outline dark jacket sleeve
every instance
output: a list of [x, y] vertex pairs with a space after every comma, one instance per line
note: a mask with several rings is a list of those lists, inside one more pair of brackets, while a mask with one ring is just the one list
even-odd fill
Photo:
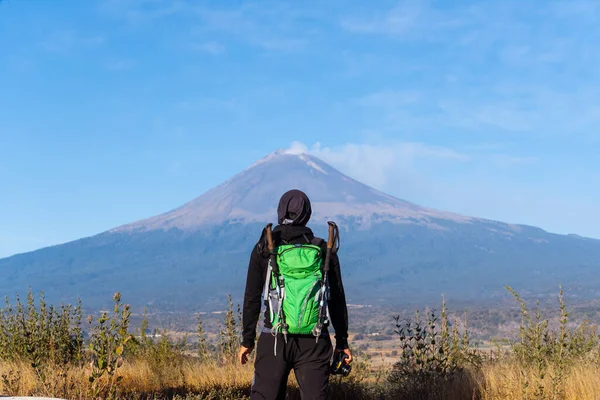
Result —
[[329, 275], [330, 285], [330, 290], [329, 311], [332, 325], [335, 331], [336, 348], [340, 349], [344, 349], [348, 348], [348, 316], [346, 300], [341, 274], [340, 263], [337, 254], [331, 254]]
[[242, 346], [249, 348], [253, 348], [255, 344], [256, 334], [256, 328], [262, 306], [262, 294], [264, 282], [264, 276], [265, 272], [263, 266], [262, 258], [258, 251], [258, 244], [252, 251], [248, 267], [245, 292], [244, 297], [242, 324]]

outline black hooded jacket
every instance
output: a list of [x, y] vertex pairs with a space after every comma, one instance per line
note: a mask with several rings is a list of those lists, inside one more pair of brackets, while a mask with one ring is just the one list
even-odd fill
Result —
[[[253, 349], [256, 336], [256, 328], [263, 302], [263, 292], [268, 266], [268, 252], [266, 242], [265, 231], [251, 253], [247, 276], [243, 310], [242, 346]], [[348, 316], [345, 295], [341, 276], [339, 260], [336, 254], [332, 252], [330, 260], [329, 280], [330, 286], [330, 292], [329, 309], [331, 324], [335, 330], [336, 348], [341, 349], [348, 349]], [[314, 237], [312, 230], [306, 226], [286, 225], [278, 225], [273, 230], [273, 239], [276, 246], [284, 240], [291, 244], [304, 243]], [[264, 302], [267, 307], [264, 314], [264, 327], [272, 328], [269, 317], [268, 303]], [[324, 255], [326, 250], [326, 240], [322, 246]]]

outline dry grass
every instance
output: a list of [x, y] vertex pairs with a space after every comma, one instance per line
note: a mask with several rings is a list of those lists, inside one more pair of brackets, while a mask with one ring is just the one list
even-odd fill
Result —
[[526, 382], [541, 382], [547, 389], [552, 387], [551, 377], [554, 371], [551, 366], [548, 371], [548, 375], [543, 380], [539, 381], [534, 370], [525, 371], [515, 362], [504, 361], [499, 363], [484, 365], [481, 371], [481, 381], [479, 382], [484, 400], [529, 399], [545, 398], [550, 399], [573, 400], [600, 400], [600, 368], [596, 365], [582, 365], [573, 367], [569, 370], [564, 383], [564, 396], [549, 394], [545, 397], [533, 395], [537, 385], [532, 385], [524, 390]]
[[[120, 397], [133, 398], [147, 398], [151, 396], [164, 397], [171, 397], [175, 394], [218, 392], [219, 391], [241, 393], [246, 392], [249, 388], [253, 372], [251, 366], [224, 365], [219, 366], [215, 363], [202, 363], [198, 361], [186, 361], [176, 366], [169, 366], [159, 372], [151, 360], [135, 360], [123, 364], [119, 371], [122, 380], [119, 386]], [[40, 380], [35, 370], [25, 362], [5, 362], [0, 364], [0, 375], [5, 377], [0, 384], [1, 394], [33, 396], [59, 396], [71, 399], [89, 399], [90, 384], [89, 379], [90, 369], [85, 367], [71, 368], [64, 374], [60, 371], [51, 371], [47, 376], [45, 385], [40, 384]]]
[[[147, 321], [134, 333], [129, 330], [129, 308], [120, 303], [120, 294], [115, 294], [115, 309], [110, 315], [104, 313], [94, 322], [85, 341], [79, 325], [80, 313], [69, 308], [48, 309], [42, 299], [38, 308], [29, 295], [26, 307], [18, 303], [0, 310], [0, 387], [2, 395], [41, 396], [83, 400], [109, 399], [140, 400], [247, 399], [253, 375], [252, 363], [243, 367], [234, 362], [239, 340], [240, 323], [230, 304], [215, 343], [208, 343], [199, 319], [196, 344], [188, 343], [187, 336], [175, 341], [164, 335], [157, 339], [146, 335]], [[396, 317], [398, 361], [392, 365], [378, 365], [363, 352], [355, 350], [356, 361], [351, 376], [344, 378], [332, 377], [332, 400], [372, 399], [417, 400], [588, 400], [600, 400], [600, 339], [596, 325], [570, 326], [568, 322], [569, 315], [561, 291], [559, 297], [560, 313], [553, 327], [550, 320], [542, 318], [539, 310], [532, 312], [515, 292], [515, 296], [521, 307], [522, 320], [519, 329], [519, 340], [495, 351], [477, 351], [470, 346], [468, 330], [449, 318], [443, 302], [440, 317], [432, 310], [402, 322]], [[298, 388], [292, 373], [289, 382], [289, 399], [299, 399]]]
[[[504, 361], [484, 364], [480, 370], [472, 371], [447, 385], [442, 394], [419, 397], [425, 399], [442, 398], [448, 400], [472, 399], [475, 392], [480, 400], [537, 399], [542, 398], [568, 400], [596, 400], [600, 398], [600, 367], [592, 364], [572, 367], [569, 371], [564, 383], [565, 396], [553, 396], [550, 392], [545, 397], [533, 395], [537, 385], [532, 385], [523, 392], [525, 381], [538, 382], [535, 370], [525, 371], [516, 362]], [[147, 361], [140, 360], [123, 364], [121, 372], [123, 378], [120, 391], [121, 395], [128, 398], [147, 398], [152, 394], [170, 397], [178, 393], [201, 394], [221, 392], [231, 396], [246, 396], [252, 377], [253, 371], [251, 365], [246, 366], [230, 365], [219, 366], [214, 363], [200, 363], [196, 361], [187, 361], [178, 367], [165, 370], [163, 374], [157, 374], [154, 367]], [[18, 372], [20, 379], [19, 383], [12, 387], [2, 384], [1, 393], [12, 395], [57, 395], [54, 391], [41, 389], [38, 378], [31, 367], [23, 363], [0, 363], [0, 375], [8, 376], [9, 371]], [[73, 399], [85, 399], [89, 384], [87, 380], [88, 371], [82, 368], [68, 370], [67, 382], [75, 382], [74, 389], [60, 395]], [[355, 393], [346, 391], [338, 394], [340, 398], [364, 398], [366, 391]], [[66, 381], [57, 374], [51, 377], [49, 386], [56, 388]], [[549, 368], [547, 377], [542, 381], [546, 388], [552, 387], [551, 377], [554, 369]], [[372, 377], [366, 377], [360, 384], [366, 387], [378, 385]], [[383, 397], [384, 399], [402, 398], [400, 393]], [[290, 388], [296, 388], [295, 381], [290, 379]], [[198, 398], [221, 398], [207, 396]], [[357, 390], [350, 387], [345, 388], [349, 390]]]
[[231, 364], [220, 366], [215, 363], [203, 363], [188, 361], [176, 368], [168, 368], [158, 373], [151, 363], [143, 360], [139, 360], [125, 363], [121, 372], [123, 379], [122, 387], [127, 392], [142, 392], [146, 393], [159, 392], [167, 388], [185, 388], [193, 392], [197, 392], [210, 387], [244, 387], [249, 385], [252, 379], [253, 371], [250, 365], [243, 366]]

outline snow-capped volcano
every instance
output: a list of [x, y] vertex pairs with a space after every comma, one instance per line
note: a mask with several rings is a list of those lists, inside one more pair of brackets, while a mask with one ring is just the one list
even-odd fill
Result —
[[116, 228], [114, 231], [137, 231], [178, 228], [185, 230], [194, 229], [211, 224], [220, 224], [225, 221], [246, 222], [264, 222], [273, 221], [280, 196], [289, 189], [299, 189], [307, 193], [313, 205], [313, 216], [311, 220], [315, 222], [331, 219], [340, 219], [351, 218], [355, 223], [367, 227], [374, 221], [387, 221], [395, 223], [417, 223], [430, 224], [433, 219], [445, 219], [466, 222], [472, 218], [422, 207], [386, 194], [350, 178], [318, 158], [295, 149], [276, 151], [259, 160], [242, 172], [197, 198], [175, 209], [160, 215]]
[[552, 234], [537, 228], [463, 216], [427, 208], [390, 196], [352, 179], [314, 156], [294, 148], [273, 152], [220, 185], [174, 210], [85, 238], [0, 260], [0, 269], [5, 277], [0, 283], [0, 293], [26, 292], [29, 287], [44, 291], [48, 300], [73, 301], [80, 296], [91, 307], [108, 307], [114, 291], [120, 290], [135, 305], [151, 304], [175, 310], [215, 307], [231, 293], [238, 300], [243, 293], [249, 255], [267, 221], [276, 223], [276, 208], [282, 194], [289, 189], [302, 189], [311, 198], [313, 213], [309, 226], [320, 236], [326, 235], [325, 219], [333, 219], [342, 227], [340, 256], [347, 295], [351, 302], [400, 303], [435, 300], [442, 293], [464, 301], [480, 302], [494, 298], [504, 291], [505, 284], [537, 294], [553, 293], [558, 284], [576, 291], [579, 297], [597, 297], [597, 288], [600, 284], [600, 241], [578, 237]]

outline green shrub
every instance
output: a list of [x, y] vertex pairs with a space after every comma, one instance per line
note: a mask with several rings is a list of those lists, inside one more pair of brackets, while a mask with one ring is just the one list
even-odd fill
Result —
[[396, 333], [399, 339], [399, 347], [400, 359], [393, 367], [387, 379], [390, 392], [398, 399], [404, 398], [413, 399], [444, 398], [448, 387], [452, 386], [455, 380], [463, 379], [468, 372], [467, 367], [479, 367], [484, 359], [470, 347], [469, 338], [469, 333], [465, 326], [461, 331], [457, 323], [452, 326], [449, 322], [445, 300], [442, 304], [441, 321], [436, 314], [436, 310], [429, 310], [424, 321], [418, 309], [415, 313], [415, 319], [406, 318], [401, 322], [399, 316], [395, 316]]
[[[118, 369], [122, 366], [125, 349], [132, 336], [128, 331], [131, 313], [129, 305], [122, 305], [120, 293], [115, 293], [113, 299], [115, 303], [111, 317], [105, 312], [98, 318], [96, 326], [93, 326], [88, 348], [92, 369], [89, 379], [91, 386], [89, 396], [94, 399], [117, 399], [118, 385], [122, 378], [118, 373]], [[93, 320], [90, 315], [88, 321], [91, 325]]]
[[587, 363], [599, 363], [600, 343], [596, 326], [590, 326], [586, 320], [576, 329], [568, 329], [568, 320], [570, 313], [566, 307], [563, 288], [559, 288], [558, 300], [560, 312], [558, 316], [558, 330], [550, 328], [550, 319], [542, 317], [539, 302], [535, 303], [537, 307], [533, 318], [525, 301], [510, 287], [506, 288], [514, 296], [520, 306], [522, 320], [519, 330], [519, 340], [511, 344], [513, 354], [523, 370], [533, 370], [535, 374], [533, 380], [523, 375], [522, 392], [525, 397], [533, 390], [533, 397], [542, 399], [548, 397], [555, 399], [563, 398], [565, 394], [564, 383], [570, 369], [575, 365]]
[[62, 366], [72, 363], [78, 363], [82, 360], [81, 353], [83, 342], [83, 333], [81, 327], [82, 310], [80, 302], [76, 307], [69, 305], [62, 305], [59, 309], [47, 305], [42, 291], [39, 296], [39, 305], [36, 306], [33, 293], [30, 289], [27, 298], [27, 302], [24, 306], [17, 294], [14, 307], [6, 297], [6, 306], [0, 310], [0, 359], [7, 361], [27, 361], [36, 369], [40, 369], [43, 365], [50, 364]]
[[[63, 396], [77, 385], [67, 375], [67, 369], [71, 366], [81, 366], [84, 359], [82, 350], [83, 342], [83, 333], [81, 327], [82, 310], [80, 301], [76, 307], [69, 305], [62, 305], [58, 308], [46, 304], [44, 294], [40, 292], [37, 306], [31, 288], [27, 296], [27, 301], [24, 306], [17, 294], [15, 306], [11, 304], [8, 298], [5, 298], [6, 306], [0, 310], [0, 360], [15, 362], [21, 362], [29, 364], [35, 373], [39, 386], [35, 394], [45, 395], [58, 394]], [[5, 389], [15, 394], [19, 391], [22, 376], [19, 370], [11, 371], [1, 377]]]

